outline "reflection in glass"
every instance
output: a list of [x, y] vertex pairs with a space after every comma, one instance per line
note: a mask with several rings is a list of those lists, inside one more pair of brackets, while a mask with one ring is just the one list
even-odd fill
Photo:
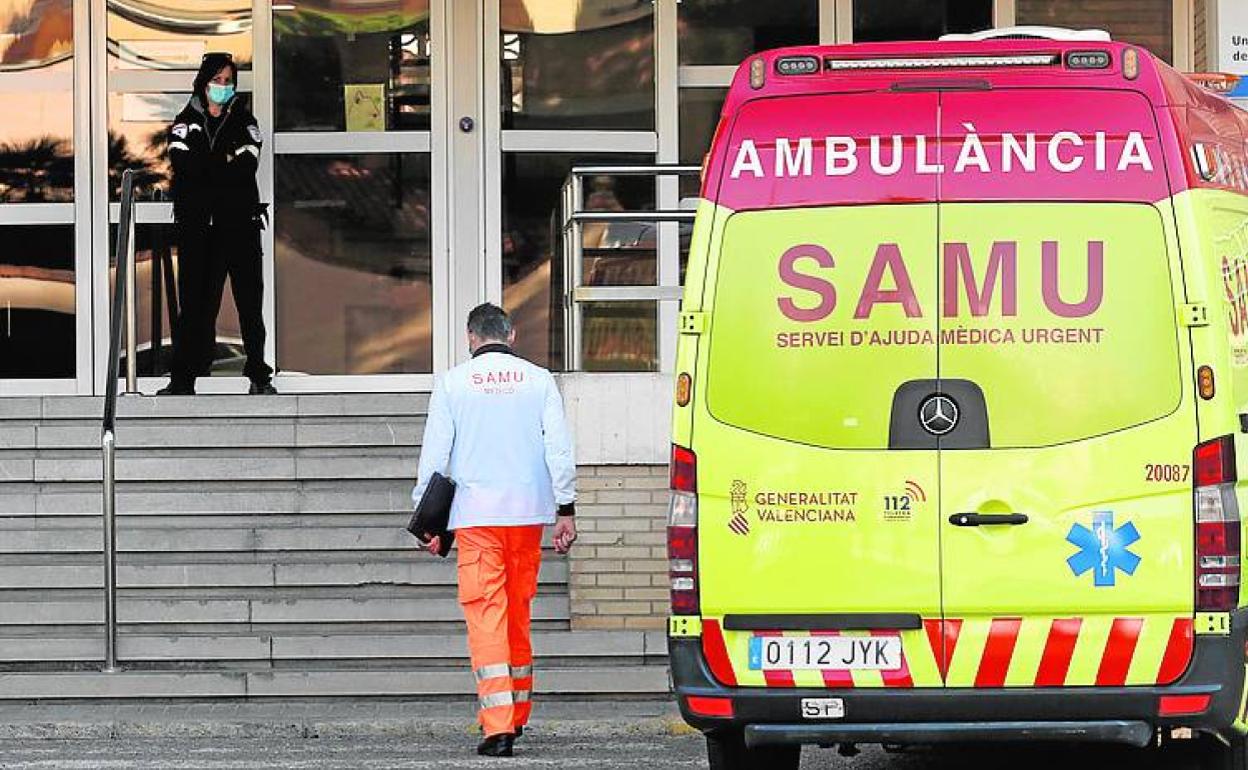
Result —
[[[122, 173], [127, 169], [135, 169], [138, 189], [147, 192], [159, 186], [168, 191], [171, 171], [168, 163], [167, 148], [169, 124], [189, 99], [189, 93], [169, 94], [115, 93], [108, 94], [109, 116], [108, 145], [110, 200], [115, 202], [120, 199]], [[188, 88], [193, 75], [187, 74]], [[249, 98], [249, 94], [238, 97], [245, 100]]]
[[197, 71], [203, 54], [209, 51], [230, 52], [241, 69], [250, 71], [252, 59], [252, 4], [249, 0], [117, 0], [108, 0], [108, 48], [110, 69]]
[[[513, 314], [517, 329], [517, 351], [527, 358], [548, 368], [565, 369], [563, 297], [565, 277], [560, 237], [560, 192], [572, 166], [598, 163], [620, 165], [653, 163], [652, 157], [641, 155], [578, 156], [550, 153], [508, 153], [503, 155], [502, 216], [502, 254], [504, 307]], [[584, 281], [596, 285], [652, 285], [655, 281], [654, 225], [614, 224], [587, 224], [584, 233], [585, 258]], [[650, 210], [654, 208], [654, 180], [645, 176], [586, 179], [584, 208], [588, 210]], [[620, 245], [633, 247], [621, 254], [608, 249]]]
[[432, 371], [431, 163], [428, 154], [373, 154], [365, 155], [281, 155], [276, 158], [275, 176], [276, 282], [278, 365], [284, 373], [340, 374], [428, 373]]
[[[276, 126], [277, 130], [328, 131], [359, 130], [426, 130], [430, 129], [431, 79], [431, 48], [428, 0], [297, 0], [274, 7], [274, 55]], [[377, 99], [376, 114], [348, 120], [348, 108], [363, 99]]]
[[1018, 24], [1066, 27], [1078, 29], [1100, 29], [1109, 31], [1115, 39], [1143, 46], [1167, 62], [1173, 62], [1173, 0], [1134, 0], [1128, 4], [1114, 0], [1016, 0], [1016, 18]]
[[74, 246], [74, 225], [13, 225], [0, 227], [0, 241], [6, 245], [0, 252], [0, 379], [71, 378], [75, 376], [76, 304]]
[[645, 130], [654, 128], [654, 105], [653, 4], [651, 0], [584, 0], [562, 3], [545, 0], [499, 0], [502, 32], [501, 91], [504, 129], [596, 129]]
[[903, 40], [933, 40], [947, 33], [966, 33], [984, 30], [993, 27], [993, 0], [941, 0], [937, 3], [930, 0], [891, 0], [887, 4], [869, 0], [855, 0], [854, 5], [854, 24], [853, 33], [855, 42], [873, 42]]
[[73, 17], [72, 0], [0, 0], [0, 100], [3, 104], [4, 116], [0, 123], [0, 203], [25, 202], [67, 202], [73, 200]]
[[[724, 101], [728, 93], [727, 89], [684, 88], [680, 90], [679, 117], [679, 131], [680, 163], [690, 165], [702, 165], [713, 139]], [[700, 186], [699, 179], [695, 177], [684, 177], [681, 181], [681, 197], [698, 195]]]
[[[165, 376], [169, 374], [172, 355], [172, 310], [177, 304], [176, 274], [179, 254], [172, 222], [156, 224], [137, 224], [135, 230], [136, 258], [136, 286], [138, 371], [141, 376]], [[228, 281], [217, 320], [216, 350], [211, 370], [216, 375], [242, 376], [245, 359], [238, 316]], [[114, 223], [109, 230], [109, 243], [115, 243], [118, 227]], [[110, 274], [110, 289], [116, 284]]]
[[658, 355], [657, 302], [592, 302], [583, 304], [582, 329], [582, 370], [595, 372], [658, 371]]
[[679, 59], [682, 65], [736, 65], [753, 53], [772, 48], [796, 45], [817, 44], [819, 35], [818, 0], [682, 0], [678, 7], [680, 36]]

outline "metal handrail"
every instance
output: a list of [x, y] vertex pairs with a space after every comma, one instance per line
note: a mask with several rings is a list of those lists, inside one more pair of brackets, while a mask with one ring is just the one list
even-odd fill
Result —
[[127, 393], [137, 393], [136, 331], [137, 319], [135, 310], [134, 171], [126, 170], [123, 174], [120, 212], [115, 251], [116, 269], [110, 321], [110, 337], [101, 443], [103, 458], [103, 492], [102, 511], [104, 538], [105, 672], [118, 672], [117, 656], [116, 508], [115, 479], [115, 427], [121, 339], [124, 312], [127, 350]]
[[588, 222], [693, 222], [697, 212], [677, 210], [655, 210], [653, 211], [579, 211], [572, 214], [569, 218], [567, 226], [571, 227], [573, 223]]
[[680, 287], [658, 285], [642, 286], [588, 287], [582, 286], [584, 253], [582, 226], [588, 222], [682, 223], [695, 221], [696, 212], [679, 210], [627, 211], [583, 211], [584, 178], [591, 176], [653, 176], [656, 180], [665, 177], [698, 176], [702, 170], [699, 165], [655, 164], [651, 165], [594, 165], [573, 167], [564, 183], [561, 193], [561, 230], [564, 261], [564, 333], [566, 352], [573, 371], [582, 369], [580, 340], [582, 335], [582, 304], [586, 302], [626, 302], [640, 299], [664, 302], [678, 300]]
[[620, 176], [647, 176], [696, 175], [701, 173], [701, 167], [696, 165], [659, 164], [655, 165], [614, 165], [580, 166], [574, 167], [571, 171], [572, 175], [583, 176], [601, 175]]

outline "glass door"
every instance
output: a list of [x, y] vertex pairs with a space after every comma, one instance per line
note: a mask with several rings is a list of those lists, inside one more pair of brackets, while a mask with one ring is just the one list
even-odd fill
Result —
[[[171, 355], [169, 296], [179, 258], [172, 225], [166, 132], [189, 98], [194, 75], [205, 52], [228, 51], [240, 68], [239, 92], [257, 118], [263, 143], [258, 174], [261, 200], [270, 204], [270, 224], [262, 235], [266, 360], [277, 369], [276, 385], [281, 392], [422, 389], [432, 384], [442, 303], [433, 288], [444, 270], [435, 260], [444, 231], [439, 172], [432, 163], [440, 3], [435, 0], [208, 0], [193, 4], [172, 0], [90, 0], [93, 16], [105, 20], [106, 35], [92, 41], [93, 150], [95, 345], [97, 363], [107, 356], [107, 302], [111, 282], [107, 256], [116, 233], [121, 172], [134, 167], [143, 191], [136, 216], [140, 389], [149, 394], [166, 382]], [[228, 283], [218, 319], [213, 376], [197, 383], [199, 392], [245, 393], [244, 354], [239, 321]]]
[[90, 387], [91, 296], [78, 286], [79, 277], [89, 273], [90, 229], [75, 227], [76, 215], [87, 210], [90, 201], [86, 122], [89, 114], [81, 88], [86, 67], [88, 15], [85, 0], [0, 0], [0, 95], [5, 111], [0, 123], [0, 261], [0, 395], [86, 392]]
[[[136, 213], [137, 357], [141, 391], [149, 394], [162, 385], [168, 374], [172, 348], [171, 313], [179, 256], [173, 225], [167, 145], [168, 127], [190, 98], [193, 80], [205, 52], [228, 52], [239, 68], [239, 94], [258, 114], [265, 110], [267, 94], [256, 88], [257, 61], [251, 0], [204, 0], [193, 5], [175, 0], [90, 0], [95, 29], [105, 30], [92, 38], [92, 218], [96, 384], [101, 389], [108, 350], [108, 317], [113, 279], [109, 259], [116, 238], [122, 173], [133, 168], [139, 191]], [[218, 319], [212, 379], [199, 382], [203, 392], [245, 392], [245, 381], [224, 378], [240, 376], [243, 359], [238, 317], [227, 287]], [[266, 314], [266, 328], [272, 329], [271, 299]]]
[[438, 335], [444, 333], [447, 215], [444, 169], [436, 162], [447, 156], [435, 146], [443, 131], [443, 80], [463, 74], [446, 68], [445, 17], [451, 0], [297, 0], [272, 4], [272, 93], [274, 226], [272, 232], [274, 331], [279, 389], [285, 392], [312, 390], [406, 390], [431, 388], [433, 372], [444, 364]]
[[[667, 61], [674, 86], [675, 3], [646, 0], [584, 0], [578, 3], [555, 3], [542, 0], [483, 0], [484, 88], [487, 120], [486, 147], [485, 287], [489, 298], [510, 310], [517, 324], [517, 351], [536, 363], [558, 370], [568, 370], [575, 357], [565, 347], [569, 297], [561, 245], [561, 188], [573, 166], [634, 166], [676, 161], [675, 131], [660, 132], [660, 124], [674, 117], [674, 109], [660, 108], [661, 78], [670, 72], [660, 64]], [[583, 368], [606, 371], [657, 371], [661, 364], [660, 339], [675, 339], [675, 301], [588, 301], [581, 306]], [[660, 229], [649, 222], [585, 226], [582, 274], [604, 296], [617, 289], [676, 283], [677, 262], [674, 237], [659, 238]], [[582, 207], [595, 211], [641, 211], [677, 207], [676, 185], [657, 185], [653, 177], [601, 175], [587, 179]]]

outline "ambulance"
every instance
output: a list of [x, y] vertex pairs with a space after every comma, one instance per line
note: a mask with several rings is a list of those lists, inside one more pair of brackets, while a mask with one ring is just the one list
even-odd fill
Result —
[[1248, 616], [1240, 595], [1248, 416], [1248, 114], [1140, 49], [1099, 35], [1004, 32], [976, 39], [784, 49], [751, 56], [737, 71], [707, 160], [679, 321], [669, 540], [672, 606], [668, 649], [675, 692], [685, 720], [706, 735], [710, 768], [797, 768], [802, 747], [896, 746], [999, 741], [1109, 743], [1196, 756], [1201, 767], [1244, 769], [1248, 761], [1245, 689]]

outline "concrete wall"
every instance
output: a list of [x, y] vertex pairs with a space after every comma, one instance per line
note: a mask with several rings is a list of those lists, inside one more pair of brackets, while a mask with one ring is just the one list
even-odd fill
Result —
[[649, 630], [664, 628], [669, 608], [669, 584], [666, 545], [666, 520], [668, 497], [668, 467], [664, 465], [581, 467], [579, 480], [578, 527], [580, 538], [569, 559], [570, 575], [571, 623], [573, 630], [629, 629]]
[[656, 373], [635, 374], [564, 374], [558, 376], [568, 418], [575, 437], [578, 464], [587, 465], [615, 465], [666, 464], [669, 460], [671, 436], [671, 415], [675, 382], [671, 375]]

